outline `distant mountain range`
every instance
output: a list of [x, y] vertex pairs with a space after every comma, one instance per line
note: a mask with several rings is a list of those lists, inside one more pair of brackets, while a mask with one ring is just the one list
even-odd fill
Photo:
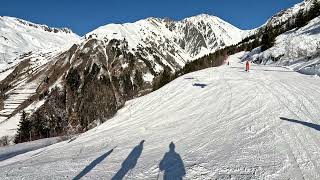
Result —
[[75, 43], [80, 37], [74, 33], [69, 29], [65, 28], [61, 29], [56, 28], [52, 28], [45, 25], [40, 25], [16, 18], [10, 17], [4, 17], [0, 16], [0, 69], [5, 69], [6, 65], [12, 63], [21, 55], [28, 52], [33, 51], [41, 50], [42, 49], [57, 48]]

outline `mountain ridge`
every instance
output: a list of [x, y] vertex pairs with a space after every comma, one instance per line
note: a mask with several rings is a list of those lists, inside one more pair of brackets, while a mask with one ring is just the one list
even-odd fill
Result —
[[[153, 17], [137, 21], [132, 23], [116, 24], [109, 24], [100, 27], [86, 34], [85, 37], [93, 37], [100, 39], [105, 39], [109, 40], [114, 39], [127, 41], [129, 50], [135, 49], [140, 45], [143, 47], [149, 46], [147, 47], [156, 46], [161, 51], [170, 51], [169, 55], [175, 58], [179, 65], [182, 66], [188, 61], [204, 56], [204, 55], [215, 51], [226, 46], [240, 42], [245, 35], [245, 32], [215, 16], [205, 15], [201, 15], [195, 16], [178, 21], [173, 21], [168, 19], [154, 18]], [[173, 70], [176, 68], [172, 67], [170, 68]]]
[[24, 20], [18, 18], [6, 16], [1, 16], [0, 19], [0, 69], [4, 69], [11, 67], [19, 62], [19, 56], [34, 51], [39, 51], [48, 49], [52, 48], [55, 49], [72, 44], [77, 42], [80, 37], [74, 33], [70, 29], [64, 28], [52, 28], [46, 25], [38, 24], [34, 23]]
[[67, 27], [51, 27], [45, 24], [40, 23], [36, 23], [26, 20], [25, 20], [21, 18], [10, 16], [0, 16], [0, 20], [3, 19], [8, 19], [15, 20], [19, 22], [24, 25], [29, 26], [38, 27], [42, 27], [43, 29], [43, 30], [51, 32], [51, 31], [55, 31], [55, 33], [59, 32], [59, 31], [67, 33], [74, 33], [72, 29]]

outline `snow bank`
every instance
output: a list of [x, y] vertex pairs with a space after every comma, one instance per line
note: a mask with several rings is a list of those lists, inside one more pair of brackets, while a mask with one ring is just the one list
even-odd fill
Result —
[[51, 145], [65, 140], [69, 138], [63, 137], [53, 137], [55, 138], [51, 138], [43, 139], [35, 141], [24, 143], [14, 145], [5, 147], [0, 147], [0, 161], [5, 161], [3, 160], [9, 159], [15, 156], [26, 153], [30, 151], [34, 151]]

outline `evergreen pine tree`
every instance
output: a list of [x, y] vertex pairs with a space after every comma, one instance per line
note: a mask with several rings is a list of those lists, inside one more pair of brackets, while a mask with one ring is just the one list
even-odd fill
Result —
[[296, 20], [295, 21], [296, 27], [300, 28], [306, 25], [306, 22], [303, 11], [301, 9], [296, 16]]
[[261, 48], [263, 52], [264, 51], [270, 48], [274, 45], [274, 39], [272, 31], [268, 29], [267, 28], [265, 32], [262, 36], [262, 44]]
[[133, 87], [131, 79], [131, 75], [130, 72], [126, 72], [123, 76], [123, 79], [124, 91], [128, 96], [131, 92], [132, 94]]
[[169, 67], [165, 67], [164, 70], [159, 77], [159, 81], [155, 83], [154, 82], [153, 89], [154, 90], [156, 90], [162, 87], [167, 84], [172, 80], [171, 76], [171, 72]]
[[24, 142], [31, 140], [31, 129], [32, 125], [30, 120], [27, 117], [27, 115], [25, 111], [22, 111], [21, 119], [20, 120], [17, 135], [15, 138], [15, 143], [19, 143]]
[[171, 72], [169, 68], [167, 67], [166, 67], [163, 72], [161, 76], [160, 83], [160, 87], [161, 87], [167, 84], [171, 81]]
[[32, 123], [31, 121], [32, 125], [32, 129], [31, 130], [38, 140], [39, 139], [40, 139], [44, 137], [45, 135], [45, 128], [44, 123], [43, 123], [41, 114], [37, 111], [33, 114]]
[[142, 73], [140, 71], [136, 70], [135, 72], [135, 76], [134, 79], [138, 86], [141, 87], [142, 87], [144, 81], [143, 80]]
[[320, 2], [316, 1], [318, 0], [313, 0], [313, 2], [308, 13], [308, 19], [309, 21], [316, 17], [320, 15]]

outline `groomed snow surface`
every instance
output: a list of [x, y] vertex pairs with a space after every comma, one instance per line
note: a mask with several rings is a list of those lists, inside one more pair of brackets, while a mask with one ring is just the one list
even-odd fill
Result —
[[252, 66], [252, 72], [244, 72], [244, 65], [238, 62], [242, 53], [229, 57], [231, 65], [208, 69], [186, 75], [179, 78], [157, 91], [137, 99], [127, 102], [125, 107], [118, 112], [116, 116], [100, 126], [89, 131], [72, 140], [66, 141], [0, 161], [0, 179], [137, 179], [276, 179], [320, 179], [320, 81], [319, 77], [303, 75], [280, 67], [260, 66]]

